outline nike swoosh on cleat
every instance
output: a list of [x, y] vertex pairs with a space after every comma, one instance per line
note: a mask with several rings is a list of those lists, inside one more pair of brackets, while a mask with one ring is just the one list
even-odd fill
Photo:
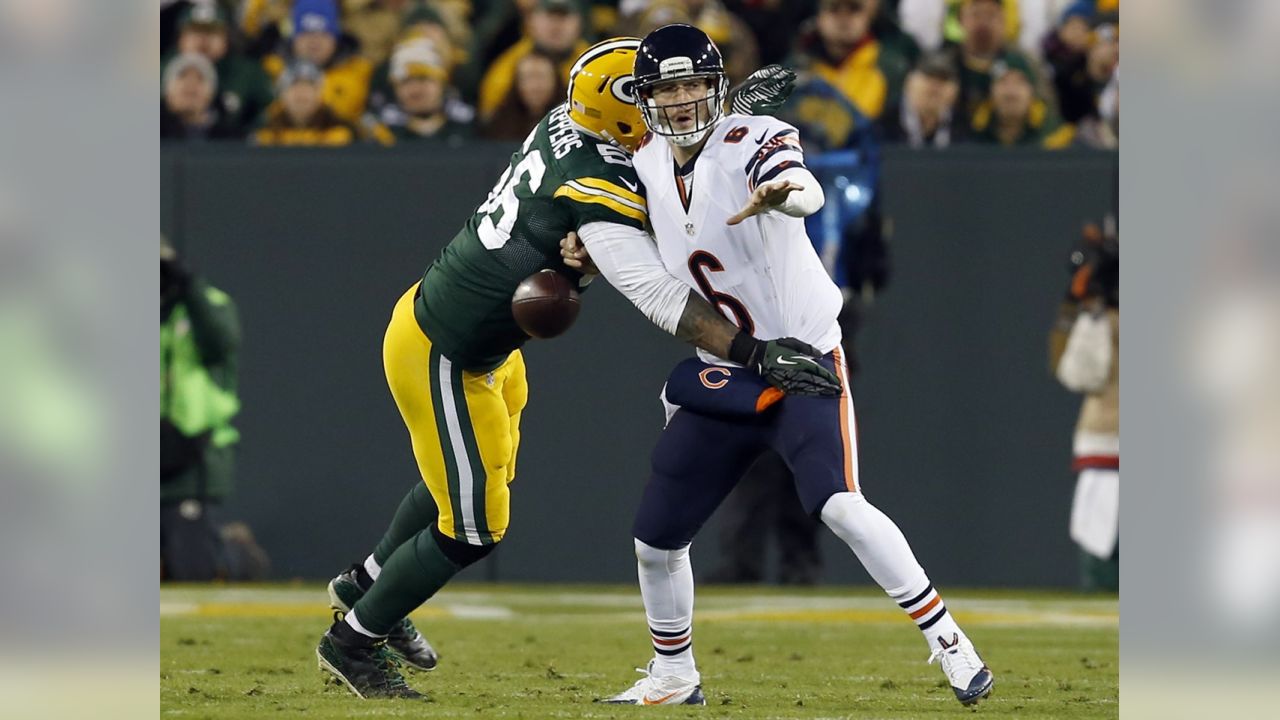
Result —
[[649, 696], [644, 696], [642, 699], [642, 705], [652, 705], [661, 704], [678, 694], [678, 690], [655, 700], [650, 700]]
[[623, 184], [627, 187], [633, 192], [638, 192], [639, 187], [638, 184], [633, 185], [630, 181], [625, 178], [619, 178]]

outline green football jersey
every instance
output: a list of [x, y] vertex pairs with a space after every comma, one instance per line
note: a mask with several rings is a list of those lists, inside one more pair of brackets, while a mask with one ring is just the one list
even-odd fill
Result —
[[416, 320], [435, 346], [452, 361], [465, 369], [480, 372], [492, 370], [529, 339], [512, 317], [511, 300], [517, 285], [531, 274], [547, 268], [563, 273], [576, 284], [581, 276], [563, 264], [558, 243], [569, 232], [591, 222], [612, 222], [643, 229], [647, 226], [647, 210], [643, 191], [629, 156], [619, 148], [579, 131], [569, 118], [566, 105], [561, 105], [544, 117], [516, 152], [496, 185], [460, 231], [426, 271], [415, 306]]

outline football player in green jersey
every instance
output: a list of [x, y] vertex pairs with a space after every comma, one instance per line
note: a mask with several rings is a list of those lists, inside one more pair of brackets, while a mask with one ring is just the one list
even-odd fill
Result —
[[384, 341], [384, 366], [389, 386], [409, 432], [422, 479], [406, 496], [373, 553], [329, 583], [330, 604], [344, 616], [332, 625], [316, 649], [320, 666], [361, 697], [419, 697], [397, 670], [399, 660], [424, 670], [436, 666], [436, 653], [406, 617], [463, 568], [486, 556], [504, 536], [509, 518], [509, 485], [514, 477], [520, 418], [528, 396], [521, 347], [528, 337], [513, 319], [510, 304], [515, 287], [530, 274], [550, 267], [582, 286], [591, 279], [562, 264], [560, 240], [575, 230], [602, 275], [654, 323], [693, 345], [751, 368], [786, 393], [817, 395], [840, 393], [838, 378], [811, 360], [818, 351], [791, 338], [763, 342], [740, 330], [688, 286], [665, 270], [647, 230], [646, 199], [630, 158], [646, 130], [632, 96], [631, 77], [638, 39], [617, 38], [594, 45], [577, 60], [571, 72], [568, 102], [553, 110], [532, 130], [489, 195], [426, 273], [396, 304]]

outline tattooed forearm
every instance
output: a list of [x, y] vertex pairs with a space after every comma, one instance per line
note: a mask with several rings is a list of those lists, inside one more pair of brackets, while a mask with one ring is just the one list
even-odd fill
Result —
[[730, 345], [739, 329], [694, 291], [690, 289], [688, 301], [681, 316], [675, 333], [676, 337], [722, 358], [728, 358]]

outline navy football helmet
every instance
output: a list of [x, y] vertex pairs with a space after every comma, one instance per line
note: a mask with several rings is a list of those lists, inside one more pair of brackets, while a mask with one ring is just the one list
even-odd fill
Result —
[[[634, 71], [634, 90], [636, 100], [648, 129], [680, 146], [693, 145], [702, 140], [722, 117], [728, 86], [722, 55], [712, 40], [701, 30], [686, 24], [670, 24], [654, 30], [644, 38], [636, 55]], [[705, 78], [708, 86], [705, 96], [686, 101], [659, 105], [654, 98], [654, 89], [664, 84]]]

